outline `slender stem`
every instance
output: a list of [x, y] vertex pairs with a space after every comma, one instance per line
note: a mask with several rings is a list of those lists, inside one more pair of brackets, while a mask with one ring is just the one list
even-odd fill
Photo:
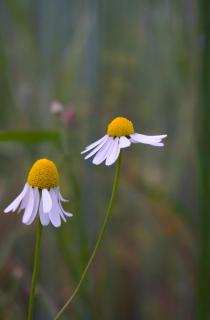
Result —
[[210, 4], [209, 0], [201, 0], [198, 2], [200, 11], [200, 33], [203, 39], [203, 44], [201, 52], [201, 59], [200, 90], [200, 103], [199, 107], [200, 125], [199, 155], [200, 165], [200, 185], [201, 189], [200, 198], [201, 202], [200, 223], [200, 238], [198, 268], [198, 285], [197, 308], [197, 320], [205, 320], [209, 319], [209, 313], [210, 309], [209, 302], [209, 298], [210, 290], [209, 286], [210, 274], [210, 128], [209, 124], [210, 112], [210, 93], [209, 89], [210, 83]]
[[103, 239], [106, 228], [110, 219], [114, 202], [117, 189], [119, 180], [119, 176], [121, 164], [121, 152], [120, 154], [116, 165], [116, 169], [113, 184], [111, 196], [107, 210], [105, 216], [104, 221], [102, 226], [96, 243], [92, 253], [84, 270], [82, 274], [78, 284], [73, 292], [73, 293], [55, 317], [54, 320], [59, 320], [62, 315], [74, 298], [78, 292], [89, 269], [95, 257], [97, 250]]
[[28, 315], [28, 320], [32, 320], [33, 318], [33, 314], [35, 297], [35, 293], [37, 278], [39, 269], [40, 251], [41, 247], [42, 231], [42, 226], [39, 220], [37, 227], [35, 248], [34, 259], [33, 273], [32, 276], [31, 287], [29, 300]]

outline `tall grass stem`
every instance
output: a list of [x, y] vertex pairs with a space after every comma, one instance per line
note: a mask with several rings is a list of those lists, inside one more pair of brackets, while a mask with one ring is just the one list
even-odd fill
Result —
[[199, 320], [209, 320], [209, 297], [210, 291], [209, 287], [210, 275], [210, 121], [210, 65], [210, 0], [199, 0], [200, 10], [200, 20], [202, 40], [201, 56], [202, 58], [200, 84], [200, 104], [199, 108], [200, 120], [199, 158], [200, 162], [200, 200], [201, 204], [200, 221], [200, 241], [199, 250], [198, 277], [197, 318]]

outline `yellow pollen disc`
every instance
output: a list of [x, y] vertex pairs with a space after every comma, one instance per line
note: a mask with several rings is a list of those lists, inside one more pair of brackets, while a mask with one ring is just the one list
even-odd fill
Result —
[[117, 137], [124, 136], [128, 136], [134, 133], [134, 128], [133, 123], [129, 120], [123, 117], [118, 117], [114, 119], [113, 119], [108, 126], [107, 130], [107, 134], [110, 136], [114, 137], [117, 136]]
[[31, 187], [36, 187], [40, 189], [48, 189], [56, 187], [59, 185], [59, 175], [56, 167], [54, 163], [51, 161], [47, 159], [40, 159], [35, 162], [32, 167], [28, 175], [27, 181], [29, 185], [33, 186]]

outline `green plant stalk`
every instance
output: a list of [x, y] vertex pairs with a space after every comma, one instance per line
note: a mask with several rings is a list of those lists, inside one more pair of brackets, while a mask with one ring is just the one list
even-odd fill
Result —
[[79, 290], [88, 271], [95, 257], [97, 251], [102, 241], [111, 216], [113, 206], [115, 198], [119, 180], [119, 177], [121, 165], [121, 153], [120, 153], [116, 166], [115, 174], [113, 184], [112, 191], [107, 211], [106, 212], [103, 224], [100, 231], [98, 238], [92, 253], [85, 268], [77, 285], [71, 296], [57, 314], [54, 319], [54, 320], [58, 320], [59, 319], [75, 297]]
[[40, 252], [41, 248], [42, 230], [43, 228], [40, 221], [39, 220], [37, 227], [36, 240], [34, 258], [34, 262], [32, 278], [31, 285], [30, 295], [29, 299], [28, 316], [27, 320], [31, 320], [33, 319], [33, 315], [35, 298], [35, 292], [37, 279], [39, 268]]
[[209, 0], [199, 0], [200, 10], [200, 24], [201, 28], [200, 33], [203, 37], [202, 58], [200, 84], [200, 107], [199, 105], [200, 125], [199, 155], [200, 165], [200, 200], [201, 204], [200, 221], [200, 241], [199, 250], [198, 273], [198, 285], [197, 308], [197, 320], [209, 320], [209, 300], [210, 262], [210, 127], [209, 123], [210, 115], [210, 41], [210, 4]]

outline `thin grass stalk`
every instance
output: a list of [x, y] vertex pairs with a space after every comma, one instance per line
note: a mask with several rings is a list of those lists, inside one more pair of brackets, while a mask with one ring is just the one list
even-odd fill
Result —
[[201, 78], [199, 111], [200, 115], [200, 133], [199, 148], [200, 170], [200, 199], [201, 203], [200, 222], [200, 239], [199, 254], [198, 277], [198, 286], [197, 309], [197, 320], [205, 320], [209, 319], [209, 299], [210, 259], [210, 0], [200, 0], [200, 18], [202, 42], [202, 51]]

